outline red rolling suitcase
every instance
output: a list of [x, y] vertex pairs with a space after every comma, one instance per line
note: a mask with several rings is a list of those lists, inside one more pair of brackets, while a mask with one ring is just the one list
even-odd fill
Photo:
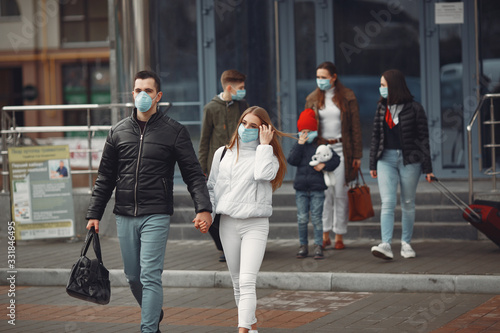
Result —
[[459, 198], [456, 194], [452, 192], [442, 183], [435, 177], [432, 178], [432, 184], [451, 201], [463, 212], [463, 218], [469, 222], [473, 226], [480, 231], [492, 241], [500, 247], [500, 202], [484, 200], [475, 200], [473, 204], [468, 205]]

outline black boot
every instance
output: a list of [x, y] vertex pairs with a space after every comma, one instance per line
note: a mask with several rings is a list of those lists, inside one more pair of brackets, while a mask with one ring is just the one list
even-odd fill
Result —
[[161, 333], [160, 328], [159, 330], [160, 326], [160, 323], [162, 320], [164, 316], [164, 312], [162, 309], [161, 311], [158, 323], [158, 328], [157, 333]]

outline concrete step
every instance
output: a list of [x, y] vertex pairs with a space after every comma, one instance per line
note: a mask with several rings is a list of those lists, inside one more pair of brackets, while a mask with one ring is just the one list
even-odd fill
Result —
[[[426, 182], [421, 182], [417, 189], [416, 202], [417, 206], [422, 205], [453, 205], [449, 199], [435, 188], [433, 185]], [[295, 191], [292, 183], [284, 183], [282, 187], [277, 190], [273, 195], [273, 207], [288, 206], [295, 206]], [[174, 201], [175, 207], [192, 207], [193, 205], [191, 198], [184, 185], [176, 185], [174, 189]], [[461, 200], [468, 203], [468, 189], [467, 184], [463, 181], [458, 182], [452, 182], [448, 185], [453, 192], [458, 195]], [[376, 183], [368, 183], [370, 190], [372, 202], [374, 206], [380, 205], [381, 201], [378, 187]], [[398, 201], [399, 199], [399, 188], [398, 190]]]
[[[485, 239], [485, 236], [481, 234], [473, 227], [465, 222], [416, 222], [414, 226], [413, 239], [441, 239], [470, 240]], [[380, 241], [380, 224], [377, 222], [349, 222], [348, 229], [348, 233], [343, 237], [346, 239], [371, 239], [375, 242]], [[269, 239], [289, 239], [294, 242], [298, 242], [298, 238], [297, 223], [292, 222], [284, 223], [277, 222], [270, 224], [270, 228]], [[195, 230], [191, 224], [172, 224], [169, 236], [169, 239], [174, 239], [178, 240], [187, 239], [197, 239], [199, 236], [199, 231]], [[393, 240], [398, 241], [401, 236], [401, 223], [395, 223]], [[310, 241], [312, 244], [313, 234], [313, 229], [310, 223], [308, 228]]]
[[[421, 205], [416, 206], [415, 221], [420, 222], [420, 221], [441, 222], [459, 221], [463, 220], [462, 212], [454, 206]], [[295, 222], [297, 219], [297, 210], [296, 206], [273, 206], [273, 214], [270, 218], [270, 223], [289, 222]], [[193, 208], [189, 207], [176, 207], [174, 214], [171, 219], [171, 223], [180, 224], [190, 222], [193, 218]], [[374, 210], [375, 216], [365, 221], [369, 222], [380, 222], [380, 206], [374, 205]], [[401, 221], [401, 210], [399, 206], [397, 206], [395, 212], [395, 221]]]
[[[458, 239], [474, 239], [478, 237], [473, 227], [467, 225], [459, 210], [431, 184], [422, 181], [417, 188], [415, 237]], [[297, 239], [295, 193], [292, 183], [287, 182], [273, 194], [273, 205], [274, 213], [271, 219], [271, 238], [282, 239]], [[177, 239], [198, 239], [199, 233], [192, 226], [191, 221], [195, 216], [192, 200], [185, 186], [180, 184], [174, 186], [174, 195], [175, 213], [172, 217], [172, 229], [171, 236]], [[375, 212], [375, 216], [368, 220], [360, 222], [350, 222], [347, 237], [356, 237], [379, 239], [380, 198], [377, 183], [372, 181], [368, 183], [370, 187]], [[75, 232], [78, 237], [82, 237], [87, 233], [85, 216], [87, 209], [90, 195], [87, 189], [74, 189], [73, 193], [75, 216]], [[114, 200], [114, 195], [108, 204], [100, 225], [100, 232], [104, 236], [117, 238], [115, 218], [113, 214]], [[474, 181], [474, 197], [500, 201], [500, 191], [492, 191], [492, 182], [488, 180]], [[467, 202], [468, 192], [468, 182], [464, 180], [445, 180], [446, 185], [454, 192]], [[0, 193], [0, 208], [10, 207], [10, 193]], [[11, 221], [10, 209], [0, 209], [0, 218], [5, 221]], [[399, 206], [396, 210], [396, 222], [401, 221]], [[7, 224], [0, 224], [0, 232], [6, 232]], [[399, 227], [396, 223], [396, 233]]]
[[[481, 236], [474, 227], [470, 226], [462, 217], [462, 212], [445, 196], [432, 185], [422, 181], [417, 189], [416, 206], [416, 219], [413, 239], [451, 239], [474, 240]], [[286, 183], [273, 194], [273, 214], [270, 219], [270, 239], [289, 239], [294, 242], [298, 237], [296, 219], [295, 191], [292, 183]], [[171, 219], [172, 225], [170, 236], [174, 239], [182, 239], [195, 237], [196, 230], [192, 229], [191, 221], [193, 217], [193, 206], [191, 197], [183, 187], [175, 189], [175, 212]], [[348, 239], [366, 238], [380, 240], [380, 207], [381, 203], [377, 183], [371, 182], [369, 184], [375, 214], [373, 218], [358, 222], [349, 222], [348, 234], [344, 237]], [[468, 190], [467, 183], [463, 181], [447, 181], [447, 186], [464, 201], [468, 202]], [[395, 213], [395, 221], [394, 240], [399, 239], [401, 234], [401, 210], [398, 202]], [[309, 225], [310, 239], [313, 234], [312, 225]]]

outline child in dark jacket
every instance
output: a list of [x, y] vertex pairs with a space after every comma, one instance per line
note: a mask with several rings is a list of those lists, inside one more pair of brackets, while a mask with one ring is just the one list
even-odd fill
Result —
[[336, 153], [332, 151], [332, 159], [318, 164], [313, 167], [310, 162], [318, 147], [317, 138], [317, 130], [318, 124], [314, 110], [310, 109], [306, 109], [300, 115], [297, 124], [299, 135], [299, 140], [292, 148], [287, 160], [290, 165], [298, 167], [294, 182], [294, 188], [296, 192], [297, 215], [300, 247], [296, 256], [300, 259], [307, 257], [308, 253], [308, 233], [309, 211], [311, 214], [311, 222], [314, 228], [314, 259], [324, 259], [322, 244], [323, 230], [322, 221], [323, 205], [325, 197], [324, 191], [327, 189], [322, 171], [332, 171], [340, 164], [340, 158]]

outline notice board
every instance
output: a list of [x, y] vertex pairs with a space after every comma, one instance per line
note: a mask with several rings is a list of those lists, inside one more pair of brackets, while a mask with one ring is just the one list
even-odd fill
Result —
[[74, 226], [74, 205], [73, 201], [71, 171], [69, 163], [69, 149], [67, 145], [59, 146], [45, 146], [13, 147], [8, 149], [12, 217], [15, 222], [16, 240], [23, 240], [71, 237], [75, 235]]

